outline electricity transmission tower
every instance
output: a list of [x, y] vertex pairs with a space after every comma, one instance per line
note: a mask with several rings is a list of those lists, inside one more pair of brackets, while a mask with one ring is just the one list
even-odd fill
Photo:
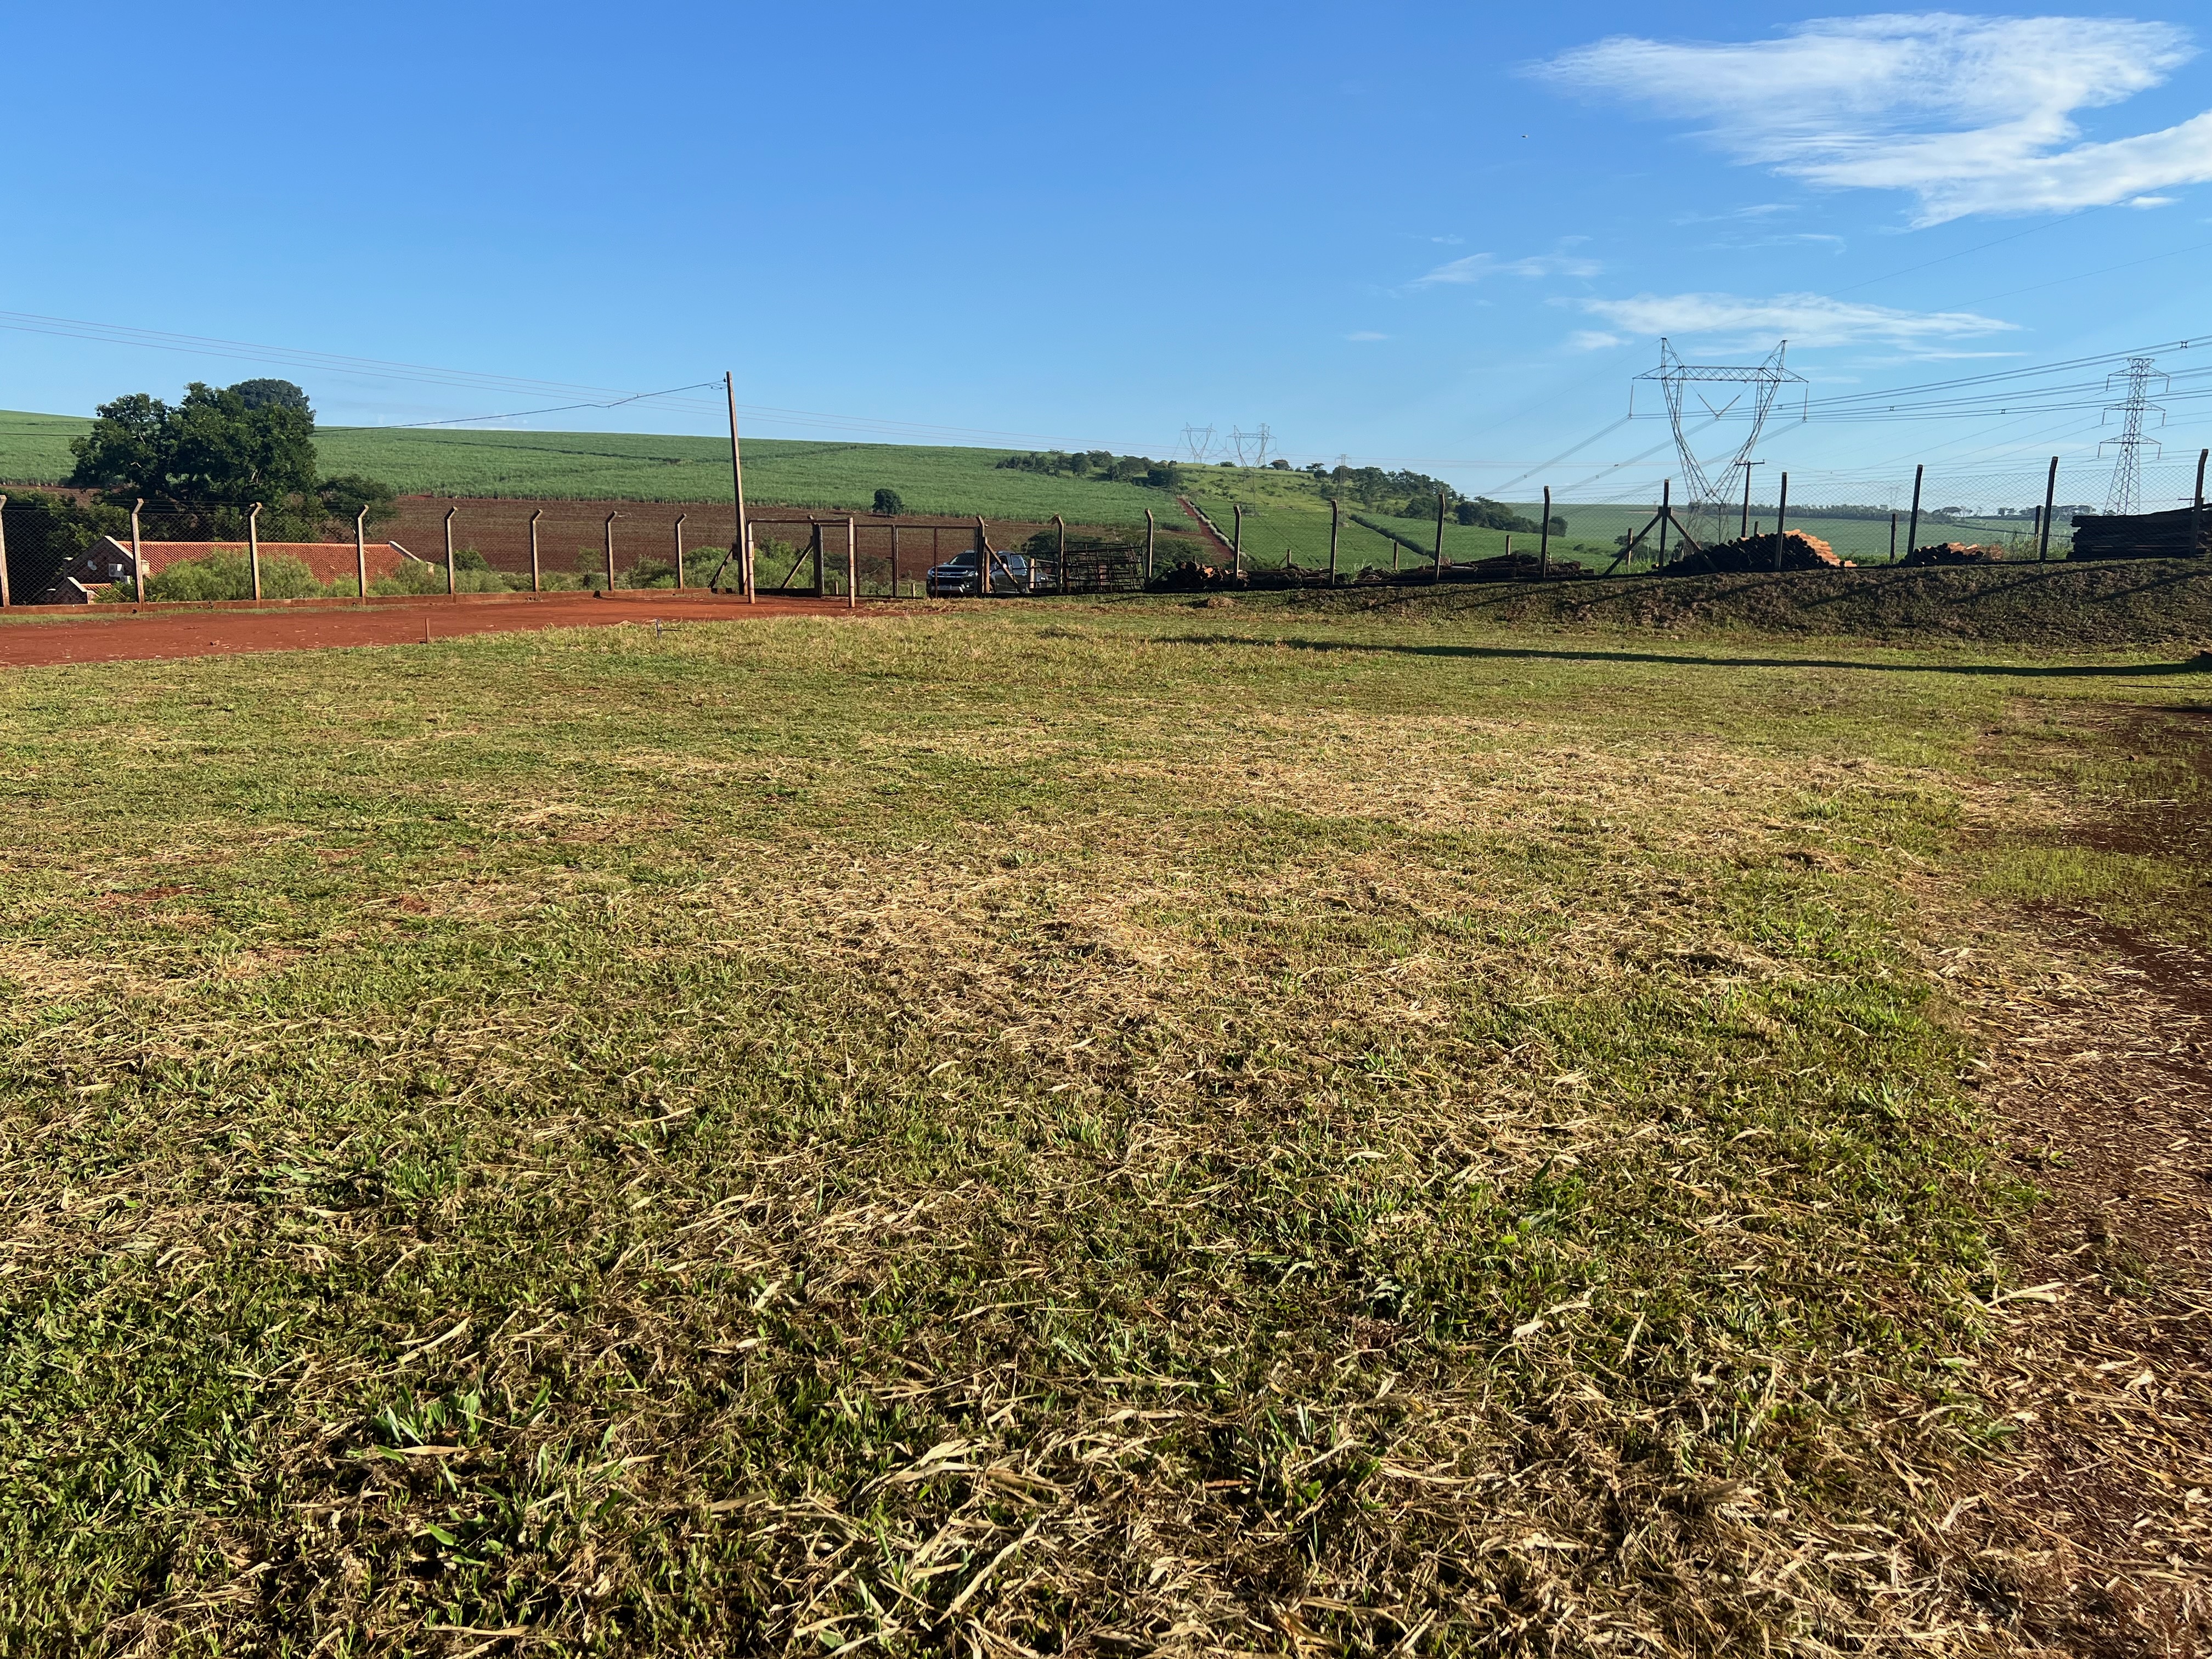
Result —
[[1212, 425], [1201, 429], [1187, 424], [1182, 432], [1182, 443], [1192, 462], [1203, 462], [1215, 447], [1215, 429]]
[[2170, 378], [2155, 371], [2154, 358], [2130, 357], [2126, 371], [2108, 376], [2107, 386], [2124, 379], [2126, 389], [2124, 401], [2107, 406], [2107, 412], [2123, 416], [2121, 435], [2100, 444], [2100, 453], [2107, 446], [2117, 449], [2118, 457], [2105, 510], [2108, 514], [2133, 514], [2141, 511], [2141, 453], [2147, 445], [2156, 455], [2163, 447], [2143, 435], [2146, 415], [2155, 415], [2162, 424], [2166, 410], [2147, 400], [2154, 379], [2164, 388]]
[[[1241, 429], [1231, 430], [1231, 441], [1239, 465], [1260, 466], [1265, 464], [1267, 453], [1273, 443], [1272, 430], [1267, 423], [1262, 422], [1256, 432], [1247, 432]], [[1248, 460], [1248, 446], [1251, 447]]]
[[[1704, 512], [1711, 517], [1715, 541], [1725, 540], [1729, 502], [1714, 474], [1726, 478], [1749, 459], [1783, 385], [1805, 381], [1784, 366], [1786, 339], [1759, 364], [1731, 366], [1685, 363], [1665, 338], [1661, 339], [1661, 366], [1636, 378], [1658, 382], [1665, 398], [1692, 514]], [[1747, 415], [1751, 428], [1734, 454], [1710, 471], [1698, 459], [1685, 426], [1686, 399], [1693, 397], [1712, 422], [1719, 420], [1742, 401], [1747, 392], [1753, 401]], [[1706, 383], [1742, 387], [1717, 409], [1702, 392], [1690, 389]]]

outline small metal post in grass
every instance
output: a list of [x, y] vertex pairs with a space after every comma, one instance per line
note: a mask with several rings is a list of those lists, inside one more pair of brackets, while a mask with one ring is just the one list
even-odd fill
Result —
[[1241, 503], [1232, 503], [1234, 520], [1232, 550], [1232, 579], [1241, 579], [1243, 573], [1242, 553], [1242, 534], [1244, 510]]
[[683, 529], [689, 514], [679, 514], [674, 524], [673, 533], [676, 588], [680, 591], [685, 587], [684, 551]]
[[143, 498], [135, 500], [131, 515], [135, 587], [138, 602], [144, 603], [146, 597], [146, 576], [141, 537], [140, 515], [144, 503]]
[[1437, 493], [1437, 502], [1434, 546], [1432, 559], [1432, 584], [1441, 583], [1443, 565], [1443, 544], [1446, 503], [1444, 492], [1439, 489]]
[[1909, 559], [1917, 548], [1917, 525], [1919, 521], [1924, 464], [1917, 465], [1907, 531], [1905, 556]]
[[1153, 511], [1148, 507], [1146, 511], [1146, 523], [1144, 573], [1146, 585], [1149, 587], [1154, 579], [1156, 522]]
[[2046, 493], [2039, 538], [2039, 562], [2047, 562], [2055, 500], [2055, 491], [2059, 460], [2058, 456], [2053, 456], [2050, 461], [2046, 477]]
[[1539, 580], [1548, 580], [1548, 539], [1551, 530], [1552, 509], [1552, 492], [1548, 486], [1543, 489], [1543, 515], [1540, 535]]
[[538, 525], [544, 509], [533, 510], [528, 525], [532, 581], [532, 592], [542, 592], [542, 577], [539, 550]]
[[263, 504], [256, 501], [250, 508], [248, 522], [249, 560], [252, 598], [258, 602], [262, 597], [262, 590], [258, 532], [258, 517]]
[[1781, 472], [1778, 509], [1776, 542], [1772, 568], [1778, 574], [1783, 568], [1787, 503], [1788, 474], [1786, 471]]
[[1339, 563], [1339, 544], [1340, 527], [1340, 500], [1333, 496], [1330, 501], [1332, 512], [1328, 565], [1328, 583], [1331, 588], [1337, 585]]
[[365, 600], [367, 593], [365, 522], [368, 507], [365, 504], [356, 515], [357, 597]]
[[846, 554], [846, 572], [848, 609], [857, 609], [858, 591], [857, 574], [857, 533], [855, 519], [848, 516], [845, 522], [848, 533]]
[[603, 528], [605, 591], [612, 592], [616, 586], [615, 556], [612, 526], [619, 513], [610, 512], [606, 516]]
[[457, 507], [447, 509], [443, 520], [444, 552], [447, 595], [452, 596], [456, 591], [456, 568], [453, 527], [453, 521], [458, 511]]
[[0, 609], [9, 608], [12, 605], [8, 569], [5, 533], [4, 512], [8, 497], [3, 494], [0, 494]]

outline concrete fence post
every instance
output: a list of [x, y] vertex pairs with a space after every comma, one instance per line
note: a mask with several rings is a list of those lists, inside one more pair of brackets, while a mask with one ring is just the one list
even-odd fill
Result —
[[448, 508], [444, 517], [443, 526], [446, 579], [446, 590], [448, 596], [453, 595], [457, 590], [455, 554], [453, 529], [453, 520], [458, 512], [458, 507]]
[[1442, 489], [1437, 492], [1437, 503], [1434, 544], [1432, 561], [1432, 585], [1441, 582], [1444, 560], [1443, 546], [1446, 506], [1446, 495]]
[[1920, 515], [1924, 465], [1916, 465], [1915, 476], [1906, 539], [1905, 557], [1909, 559], [1917, 549], [1917, 527]]
[[612, 592], [616, 585], [614, 541], [611, 526], [620, 514], [611, 511], [606, 516], [603, 528], [604, 544], [604, 561], [605, 591]]
[[1339, 568], [1339, 549], [1341, 514], [1340, 498], [1331, 496], [1331, 518], [1328, 560], [1328, 584], [1332, 589], [1337, 585]]
[[845, 522], [848, 535], [846, 554], [848, 609], [857, 609], [858, 586], [857, 529], [855, 518], [848, 516]]
[[141, 498], [135, 501], [131, 514], [134, 579], [134, 584], [138, 601], [143, 603], [146, 598], [146, 575], [143, 551], [140, 516], [144, 502]]
[[1780, 475], [1775, 550], [1772, 568], [1778, 573], [1783, 568], [1786, 514], [1788, 498], [1788, 474], [1785, 470]]
[[2059, 458], [2054, 455], [2050, 461], [2046, 477], [2046, 491], [2039, 538], [2039, 562], [2047, 562], [2049, 549]]
[[1149, 587], [1154, 579], [1156, 523], [1153, 510], [1147, 508], [1146, 512], [1146, 524], [1144, 573], [1145, 584]]
[[1241, 503], [1233, 503], [1234, 524], [1232, 547], [1232, 578], [1241, 579], [1244, 568], [1242, 553], [1242, 538], [1244, 514], [1244, 509]]
[[[1063, 517], [1056, 513], [1052, 519], [1056, 531], [1055, 556], [1055, 580], [1059, 591], [1064, 595], [1071, 591], [1066, 568], [1066, 530]], [[1033, 592], [1036, 586], [1034, 573], [1035, 561], [1033, 556], [1028, 565], [1030, 591]]]
[[357, 514], [356, 526], [358, 598], [365, 600], [367, 594], [365, 523], [368, 507], [365, 504]]
[[1542, 519], [1540, 533], [1539, 570], [1538, 574], [1540, 581], [1548, 579], [1548, 540], [1551, 531], [1552, 512], [1552, 490], [1547, 485], [1543, 490]]
[[9, 608], [12, 604], [9, 576], [5, 532], [4, 512], [8, 497], [3, 494], [0, 494], [0, 609]]
[[675, 581], [676, 587], [679, 592], [685, 587], [684, 551], [683, 532], [689, 514], [679, 514], [674, 523], [673, 531]]
[[262, 599], [262, 588], [258, 531], [258, 517], [263, 504], [256, 501], [250, 508], [248, 520], [249, 561], [252, 598], [258, 602]]
[[532, 511], [528, 525], [532, 587], [533, 592], [542, 592], [538, 524], [543, 514], [543, 508]]
[[2191, 557], [2202, 556], [2203, 550], [2202, 541], [2202, 524], [2204, 500], [2204, 482], [2208, 459], [2212, 459], [2212, 448], [2202, 449], [2197, 468], [2191, 534]]

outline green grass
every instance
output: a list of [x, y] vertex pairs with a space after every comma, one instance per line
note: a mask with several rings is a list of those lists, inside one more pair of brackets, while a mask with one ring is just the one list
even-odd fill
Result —
[[[620, 434], [407, 431], [386, 428], [325, 428], [317, 436], [319, 455], [325, 472], [368, 474], [404, 494], [688, 501], [730, 500], [729, 452], [726, 439]], [[998, 468], [1007, 450], [759, 439], [744, 445], [748, 501], [866, 511], [878, 487], [896, 489], [911, 513], [1040, 521], [1059, 513], [1073, 522], [1141, 529], [1147, 507], [1168, 527], [1183, 521], [1172, 499], [1157, 489]], [[89, 422], [72, 417], [0, 413], [0, 478], [27, 483], [58, 483], [73, 464], [66, 442]]]
[[[1872, 652], [1746, 665], [1719, 648], [1598, 661], [1453, 621], [1133, 606], [507, 636], [396, 649], [26, 671], [1, 681], [8, 1036], [1, 1073], [0, 1651], [459, 1652], [523, 1630], [534, 1653], [1149, 1651], [1162, 1646], [1523, 1652], [1869, 1647], [1978, 1615], [1960, 1584], [2013, 1582], [1923, 1514], [1917, 1484], [2005, 1454], [2013, 1401], [1972, 1369], [2020, 1205], [1957, 1081], [1968, 1054], [1914, 963], [1933, 893], [1972, 891], [1962, 826], [1985, 734], [2031, 698], [2094, 712], [2140, 683]], [[1864, 1546], [1903, 1531], [1911, 1563]]]

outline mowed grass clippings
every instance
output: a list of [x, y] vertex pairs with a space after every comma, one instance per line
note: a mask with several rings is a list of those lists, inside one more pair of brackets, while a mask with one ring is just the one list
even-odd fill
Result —
[[1996, 1245], [2029, 1194], [1993, 1163], [1959, 1080], [1967, 1063], [1906, 948], [1913, 890], [1954, 867], [1970, 749], [2024, 689], [2008, 677], [1426, 656], [1375, 622], [1329, 624], [1343, 650], [1289, 649], [1233, 618], [1054, 614], [592, 631], [354, 652], [33, 672], [3, 683], [9, 1018], [0, 1149], [0, 1651], [468, 1652], [1825, 1651], [2002, 1651], [2039, 1640], [2032, 1608], [1917, 1494], [2001, 1469], [2014, 1429], [1968, 1364], [2008, 1285]]

